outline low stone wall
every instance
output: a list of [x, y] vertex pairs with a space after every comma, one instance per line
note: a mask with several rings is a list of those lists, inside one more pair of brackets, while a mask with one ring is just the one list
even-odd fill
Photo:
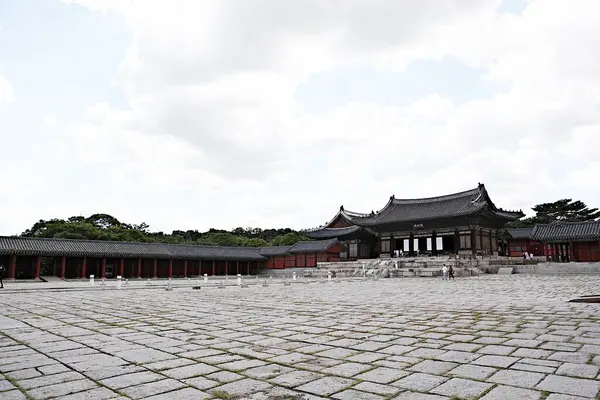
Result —
[[514, 268], [514, 273], [519, 274], [600, 274], [600, 263], [544, 263], [530, 262], [518, 264], [514, 262], [499, 263], [498, 260], [482, 259], [460, 260], [437, 257], [430, 258], [414, 258], [410, 259], [396, 258], [361, 260], [349, 262], [336, 262], [318, 263], [318, 267], [304, 268], [270, 269], [264, 269], [260, 271], [260, 276], [287, 277], [292, 277], [294, 272], [300, 277], [326, 278], [330, 271], [339, 277], [378, 277], [382, 278], [391, 277], [426, 276], [440, 276], [444, 264], [454, 266], [455, 276], [474, 276], [482, 274], [497, 274], [500, 268]]
[[503, 258], [501, 259], [490, 259], [488, 263], [491, 266], [504, 266], [525, 265], [535, 265], [539, 263], [539, 259], [527, 260], [520, 258]]
[[524, 265], [514, 266], [515, 273], [520, 274], [600, 274], [600, 263], [598, 262], [588, 263], [572, 262], [570, 263], [540, 263], [536, 265]]

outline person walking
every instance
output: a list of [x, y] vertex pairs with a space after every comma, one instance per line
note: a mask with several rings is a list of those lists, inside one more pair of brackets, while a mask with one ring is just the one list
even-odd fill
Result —
[[3, 283], [3, 277], [5, 268], [4, 265], [0, 265], [0, 289], [4, 288]]
[[447, 280], [447, 276], [448, 270], [446, 265], [444, 263], [442, 270], [443, 275], [442, 278], [443, 280]]
[[452, 278], [450, 279], [454, 280], [455, 279], [454, 275], [453, 266], [451, 265], [449, 265], [448, 272], [449, 276], [448, 279]]

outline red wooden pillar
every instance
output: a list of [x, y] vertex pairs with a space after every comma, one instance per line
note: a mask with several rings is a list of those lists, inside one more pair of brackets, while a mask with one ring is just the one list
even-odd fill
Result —
[[125, 258], [121, 257], [120, 262], [120, 271], [119, 275], [122, 277], [124, 277], [124, 259]]
[[138, 259], [137, 273], [137, 277], [140, 279], [141, 279], [142, 267], [142, 259], [140, 256]]
[[66, 256], [63, 256], [61, 261], [61, 265], [60, 278], [63, 279], [65, 278], [66, 270]]
[[34, 278], [35, 280], [39, 280], [40, 278], [41, 261], [41, 257], [37, 255], [35, 263]]
[[83, 257], [83, 259], [81, 267], [81, 275], [80, 273], [81, 278], [86, 278], [86, 271], [87, 261], [87, 257]]
[[250, 261], [247, 261], [247, 275], [250, 275], [250, 270], [251, 272], [250, 265]]
[[171, 259], [173, 258], [169, 259], [169, 265], [168, 274], [168, 278], [172, 278], [173, 264], [173, 259]]
[[236, 274], [240, 274], [240, 268], [239, 261], [238, 259], [236, 263], [236, 268], [237, 270]]
[[212, 274], [214, 277], [215, 273], [215, 260], [212, 260]]
[[184, 259], [184, 277], [187, 277], [188, 261], [187, 259]]
[[15, 279], [16, 271], [16, 262], [17, 256], [15, 255], [11, 255], [10, 260], [10, 262], [8, 274], [8, 279]]
[[105, 277], [106, 261], [106, 257], [103, 257], [102, 261], [100, 274], [100, 278], [104, 278]]
[[156, 258], [154, 259], [153, 274], [153, 278], [155, 279], [157, 278], [158, 266], [158, 259]]

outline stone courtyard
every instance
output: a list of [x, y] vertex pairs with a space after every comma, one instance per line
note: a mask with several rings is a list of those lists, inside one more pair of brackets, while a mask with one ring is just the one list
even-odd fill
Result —
[[418, 400], [455, 399], [546, 399], [553, 400], [600, 399], [600, 304], [567, 303], [568, 299], [600, 291], [600, 276], [487, 275], [446, 282], [436, 278], [417, 278], [298, 283], [287, 285], [274, 279], [268, 287], [255, 284], [248, 287], [156, 289], [51, 291], [43, 290], [0, 294], [0, 399], [207, 399], [413, 399]]

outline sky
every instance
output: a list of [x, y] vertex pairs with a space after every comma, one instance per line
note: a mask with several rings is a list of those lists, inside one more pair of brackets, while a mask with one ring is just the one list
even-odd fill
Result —
[[106, 212], [127, 223], [147, 223], [153, 231], [247, 227], [303, 229], [325, 224], [343, 204], [346, 210], [368, 212], [382, 208], [392, 194], [399, 198], [429, 197], [468, 190], [483, 182], [496, 206], [531, 214], [533, 205], [569, 197], [600, 208], [600, 2], [593, 0], [308, 0], [289, 2], [277, 0], [0, 0], [0, 185], [0, 235], [20, 234], [38, 220]]

